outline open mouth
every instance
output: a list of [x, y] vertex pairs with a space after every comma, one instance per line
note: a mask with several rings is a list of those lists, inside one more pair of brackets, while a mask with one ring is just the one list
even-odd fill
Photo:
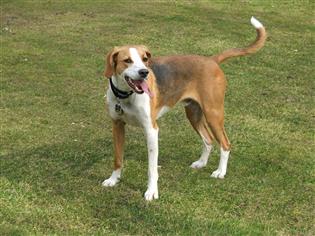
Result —
[[128, 84], [136, 93], [141, 94], [145, 92], [146, 93], [151, 97], [153, 97], [153, 95], [148, 86], [145, 80], [144, 79], [136, 80], [131, 79], [130, 77], [126, 75], [125, 78], [125, 79]]

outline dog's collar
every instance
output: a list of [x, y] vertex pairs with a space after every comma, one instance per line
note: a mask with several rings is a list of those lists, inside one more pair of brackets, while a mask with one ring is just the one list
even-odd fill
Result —
[[110, 86], [112, 91], [117, 98], [124, 99], [128, 98], [129, 96], [133, 94], [133, 91], [128, 91], [130, 92], [123, 91], [119, 89], [116, 87], [115, 86], [112, 81], [112, 78], [108, 79], [110, 80]]

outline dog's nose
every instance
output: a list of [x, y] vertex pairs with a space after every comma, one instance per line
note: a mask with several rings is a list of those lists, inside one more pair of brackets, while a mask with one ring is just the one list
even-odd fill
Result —
[[138, 71], [139, 74], [141, 78], [146, 78], [149, 72], [147, 69], [142, 69]]

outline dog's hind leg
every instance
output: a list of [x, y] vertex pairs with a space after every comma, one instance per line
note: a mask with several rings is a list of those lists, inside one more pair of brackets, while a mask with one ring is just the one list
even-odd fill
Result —
[[224, 178], [225, 174], [226, 174], [228, 161], [230, 152], [230, 143], [224, 129], [223, 120], [224, 115], [223, 106], [222, 109], [205, 109], [204, 113], [206, 117], [207, 122], [215, 138], [220, 145], [221, 146], [220, 153], [220, 160], [219, 165], [217, 170], [213, 172], [211, 176], [215, 178]]
[[212, 149], [212, 142], [213, 138], [211, 133], [209, 132], [205, 118], [200, 107], [198, 103], [194, 101], [190, 101], [188, 105], [185, 108], [186, 115], [192, 126], [202, 139], [203, 143], [203, 150], [201, 155], [199, 159], [191, 164], [191, 168], [198, 169], [203, 167], [207, 164], [210, 153]]
[[209, 78], [212, 82], [211, 86], [203, 86], [204, 90], [200, 92], [201, 100], [200, 98], [201, 103], [200, 105], [208, 126], [210, 129], [216, 140], [220, 145], [220, 160], [219, 165], [217, 170], [213, 172], [211, 176], [215, 178], [224, 178], [227, 170], [227, 166], [230, 152], [230, 143], [224, 129], [224, 99], [226, 83], [223, 72], [219, 70], [217, 72], [217, 77], [213, 78]]
[[[198, 83], [199, 87], [199, 95], [200, 99], [199, 102], [200, 106], [211, 132], [221, 147], [220, 151], [220, 160], [218, 168], [213, 172], [211, 176], [215, 178], [224, 178], [227, 168], [231, 146], [227, 136], [224, 129], [224, 98], [226, 86], [226, 82], [223, 71], [218, 67], [215, 71], [215, 76], [210, 77], [206, 77]], [[211, 87], [209, 82], [211, 81]]]

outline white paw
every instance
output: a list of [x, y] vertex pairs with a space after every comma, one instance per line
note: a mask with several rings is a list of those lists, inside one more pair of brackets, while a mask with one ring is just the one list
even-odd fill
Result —
[[223, 179], [226, 173], [226, 171], [219, 169], [218, 169], [212, 173], [211, 176], [211, 177]]
[[107, 187], [112, 187], [116, 185], [119, 181], [119, 179], [117, 178], [113, 178], [111, 177], [103, 181], [102, 186]]
[[198, 161], [193, 162], [190, 167], [195, 169], [199, 169], [205, 167], [207, 163], [208, 162], [206, 162], [202, 160], [198, 160]]
[[144, 196], [146, 201], [151, 201], [155, 199], [158, 199], [159, 195], [158, 197], [158, 190], [156, 189], [149, 189], [145, 192]]

